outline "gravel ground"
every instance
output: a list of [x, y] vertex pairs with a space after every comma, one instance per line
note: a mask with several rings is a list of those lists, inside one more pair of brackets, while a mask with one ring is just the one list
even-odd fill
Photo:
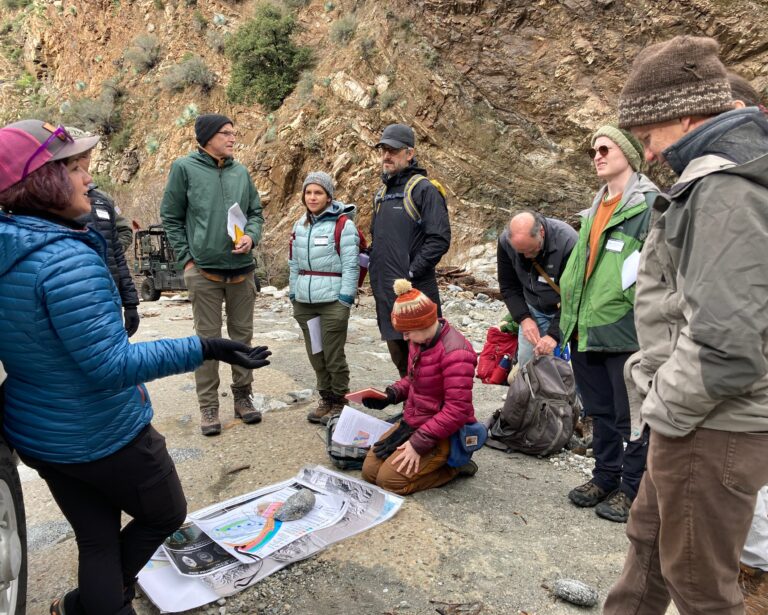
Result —
[[[553, 598], [545, 586], [562, 577], [579, 579], [596, 588], [602, 601], [621, 569], [627, 547], [624, 526], [600, 519], [590, 510], [577, 509], [567, 501], [567, 491], [587, 479], [593, 460], [566, 452], [545, 460], [483, 448], [474, 456], [481, 470], [472, 478], [459, 479], [442, 488], [410, 496], [394, 519], [285, 569], [237, 595], [187, 613], [221, 615], [228, 613], [324, 615], [392, 614], [427, 615], [454, 604], [468, 605], [446, 613], [490, 614], [574, 614], [586, 611]], [[220, 401], [226, 428], [218, 438], [200, 436], [193, 374], [184, 374], [148, 384], [155, 411], [154, 425], [167, 438], [192, 510], [294, 476], [303, 464], [329, 464], [324, 449], [324, 433], [304, 419], [311, 406], [314, 378], [286, 299], [260, 295], [257, 300], [254, 340], [273, 349], [272, 365], [255, 372], [255, 388], [268, 411], [260, 425], [245, 425], [233, 419], [228, 386]], [[37, 473], [22, 467], [30, 540], [29, 615], [45, 615], [51, 600], [76, 585], [77, 551], [72, 533]], [[387, 385], [397, 376], [377, 332], [371, 299], [365, 297], [351, 318], [347, 350], [352, 372], [352, 389]], [[499, 302], [479, 301], [455, 290], [445, 293], [446, 316], [481, 349], [486, 327], [500, 320], [502, 307]], [[189, 303], [163, 300], [140, 306], [144, 316], [135, 342], [193, 334]], [[505, 388], [477, 383], [474, 390], [476, 413], [482, 420], [502, 404]], [[144, 597], [134, 603], [139, 615], [159, 613]], [[249, 468], [230, 475], [227, 470], [245, 464]], [[223, 383], [229, 384], [229, 370], [221, 369]]]

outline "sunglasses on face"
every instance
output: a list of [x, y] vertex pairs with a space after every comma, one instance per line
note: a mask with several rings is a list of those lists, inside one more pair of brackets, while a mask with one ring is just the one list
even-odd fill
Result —
[[55, 128], [49, 124], [44, 124], [42, 127], [52, 133], [38, 148], [30, 157], [24, 167], [21, 179], [25, 179], [29, 173], [29, 168], [32, 163], [42, 152], [46, 151], [49, 145], [57, 138], [58, 138], [65, 143], [74, 143], [74, 140], [62, 125]]
[[604, 145], [602, 145], [597, 148], [589, 148], [587, 152], [590, 159], [593, 160], [599, 152], [601, 157], [606, 157], [612, 148]]

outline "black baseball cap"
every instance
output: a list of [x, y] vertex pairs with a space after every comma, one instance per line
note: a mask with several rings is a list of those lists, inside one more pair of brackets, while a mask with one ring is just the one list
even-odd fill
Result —
[[380, 140], [375, 147], [377, 148], [384, 145], [398, 149], [402, 149], [408, 147], [413, 148], [415, 144], [415, 140], [414, 133], [411, 127], [403, 124], [392, 124], [385, 127]]

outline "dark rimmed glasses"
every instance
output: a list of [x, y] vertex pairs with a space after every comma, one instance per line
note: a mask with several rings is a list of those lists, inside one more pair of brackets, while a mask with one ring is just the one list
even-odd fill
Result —
[[593, 160], [599, 152], [601, 157], [606, 158], [609, 152], [613, 148], [605, 145], [602, 145], [596, 148], [589, 148], [587, 151], [590, 159]]
[[46, 123], [42, 127], [51, 132], [51, 134], [38, 148], [30, 157], [24, 167], [21, 180], [25, 179], [29, 173], [29, 168], [33, 161], [43, 152], [47, 149], [54, 139], [58, 138], [65, 143], [74, 143], [74, 140], [66, 130], [64, 126], [60, 125], [54, 129], [52, 125]]

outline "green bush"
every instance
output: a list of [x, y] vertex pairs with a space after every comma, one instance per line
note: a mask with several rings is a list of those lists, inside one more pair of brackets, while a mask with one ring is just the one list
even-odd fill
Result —
[[109, 144], [112, 149], [117, 152], [123, 152], [130, 144], [133, 128], [131, 124], [128, 124], [112, 136], [109, 141]]
[[380, 106], [383, 111], [391, 107], [399, 99], [399, 94], [392, 90], [388, 90], [380, 95], [379, 100]]
[[361, 57], [364, 61], [368, 61], [375, 55], [376, 51], [376, 42], [374, 38], [371, 37], [367, 37], [359, 41], [359, 48]]
[[282, 11], [274, 5], [264, 4], [258, 6], [254, 17], [242, 25], [227, 43], [227, 54], [232, 62], [231, 80], [227, 90], [229, 101], [237, 103], [257, 102], [271, 110], [276, 109], [294, 88], [303, 69], [309, 66], [311, 59], [310, 49], [295, 46], [290, 38], [296, 27], [293, 16]]
[[226, 44], [231, 35], [229, 33], [214, 29], [209, 29], [206, 34], [206, 41], [211, 48], [218, 53], [224, 52], [226, 48]]
[[305, 137], [303, 141], [304, 148], [310, 152], [315, 153], [320, 153], [322, 150], [322, 140], [319, 134], [314, 131], [310, 131]]
[[202, 58], [198, 56], [192, 56], [173, 66], [165, 73], [161, 79], [161, 87], [172, 92], [179, 92], [190, 86], [196, 85], [200, 87], [203, 92], [208, 92], [214, 85], [216, 80], [216, 76], [206, 65]]
[[62, 113], [64, 123], [89, 131], [100, 132], [107, 135], [113, 134], [121, 129], [121, 114], [119, 104], [107, 97], [103, 96], [97, 99], [86, 98], [74, 99]]
[[309, 4], [309, 0], [283, 0], [285, 5], [289, 8], [295, 10], [305, 7]]
[[159, 39], [151, 34], [142, 34], [135, 38], [129, 48], [125, 51], [124, 55], [125, 59], [129, 61], [139, 73], [148, 71], [152, 68], [157, 65], [161, 57], [161, 49]]
[[197, 31], [201, 32], [205, 30], [208, 25], [208, 20], [199, 9], [194, 11], [193, 16], [193, 26]]
[[304, 71], [302, 74], [297, 86], [297, 91], [299, 98], [303, 101], [309, 101], [312, 97], [314, 86], [314, 78], [311, 71]]
[[4, 4], [7, 9], [12, 10], [17, 9], [24, 8], [28, 6], [32, 3], [32, 0], [4, 0]]
[[351, 41], [354, 36], [357, 26], [357, 21], [355, 15], [347, 15], [332, 23], [330, 30], [330, 36], [332, 41], [338, 45], [345, 46]]

